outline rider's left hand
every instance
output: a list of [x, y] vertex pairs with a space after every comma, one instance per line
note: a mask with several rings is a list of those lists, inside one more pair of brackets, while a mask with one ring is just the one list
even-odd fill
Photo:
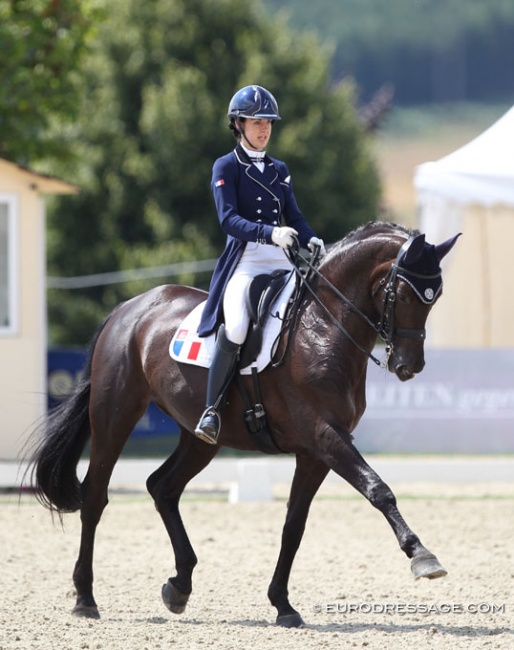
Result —
[[315, 237], [311, 237], [310, 241], [309, 239], [308, 247], [311, 252], [314, 252], [315, 247], [319, 246], [319, 257], [321, 258], [325, 256], [326, 255], [326, 251], [324, 243], [322, 239]]

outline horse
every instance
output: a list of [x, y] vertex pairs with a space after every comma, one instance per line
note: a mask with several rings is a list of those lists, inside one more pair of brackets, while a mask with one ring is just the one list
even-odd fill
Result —
[[[425, 325], [429, 312], [441, 293], [442, 280], [439, 262], [453, 246], [457, 237], [436, 246], [427, 243], [423, 234], [389, 222], [374, 221], [359, 227], [333, 245], [307, 282], [307, 273], [299, 274], [307, 286], [291, 319], [293, 324], [280, 343], [282, 362], [268, 365], [259, 375], [262, 399], [274, 440], [282, 453], [294, 454], [296, 462], [278, 558], [268, 591], [269, 602], [277, 609], [276, 624], [290, 628], [304, 625], [301, 614], [289, 603], [288, 580], [302, 537], [312, 501], [330, 469], [343, 478], [385, 516], [410, 563], [414, 577], [438, 578], [447, 574], [435, 555], [425, 547], [400, 514], [394, 494], [358, 451], [351, 436], [366, 408], [365, 387], [368, 359], [381, 363], [402, 381], [411, 379], [424, 368]], [[192, 590], [192, 576], [197, 559], [179, 512], [179, 501], [188, 482], [209, 464], [223, 446], [246, 452], [257, 449], [243, 422], [244, 399], [233, 383], [228, 389], [218, 445], [207, 444], [192, 433], [205, 404], [207, 369], [173, 361], [168, 353], [171, 337], [187, 314], [206, 298], [206, 293], [196, 288], [163, 284], [116, 306], [94, 335], [82, 379], [70, 396], [47, 417], [37, 433], [30, 468], [33, 491], [43, 505], [59, 515], [80, 510], [81, 526], [80, 548], [72, 576], [76, 591], [75, 615], [93, 618], [100, 616], [93, 592], [93, 555], [96, 529], [108, 500], [108, 487], [112, 471], [130, 434], [152, 400], [179, 425], [179, 440], [173, 452], [145, 483], [168, 534], [174, 551], [176, 572], [161, 588], [162, 601], [172, 613], [183, 613]], [[77, 477], [77, 464], [90, 439], [89, 467], [81, 484]], [[379, 334], [386, 342], [386, 359], [382, 363], [373, 355]], [[251, 377], [240, 377], [250, 387]]]

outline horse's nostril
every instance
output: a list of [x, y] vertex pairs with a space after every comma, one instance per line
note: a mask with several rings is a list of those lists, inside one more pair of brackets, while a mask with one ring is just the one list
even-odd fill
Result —
[[395, 373], [398, 378], [402, 381], [406, 381], [414, 377], [415, 373], [409, 366], [405, 365], [400, 365], [400, 364], [395, 367]]

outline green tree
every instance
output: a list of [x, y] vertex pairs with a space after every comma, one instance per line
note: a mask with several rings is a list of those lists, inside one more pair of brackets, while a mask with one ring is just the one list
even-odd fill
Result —
[[[357, 118], [351, 84], [328, 88], [329, 53], [312, 37], [295, 35], [285, 23], [266, 14], [258, 2], [242, 3], [238, 0], [110, 0], [108, 18], [98, 32], [94, 50], [85, 67], [89, 86], [84, 94], [80, 118], [68, 137], [75, 164], [52, 169], [82, 187], [81, 195], [60, 199], [49, 220], [49, 274], [71, 276], [217, 257], [225, 240], [215, 214], [209, 183], [213, 161], [235, 145], [227, 126], [226, 110], [230, 97], [241, 86], [258, 82], [275, 92], [284, 119], [276, 125], [269, 152], [288, 161], [301, 207], [320, 236], [331, 242], [364, 220], [374, 218], [379, 197], [379, 183], [368, 148], [367, 137]], [[49, 296], [51, 333], [54, 343], [81, 343], [87, 340], [101, 317], [116, 304], [155, 283], [139, 281], [74, 292], [52, 291]], [[172, 280], [207, 287], [209, 276], [188, 274]]]
[[80, 63], [87, 49], [87, 39], [93, 27], [96, 12], [87, 0], [0, 0], [0, 155], [22, 164], [27, 164], [44, 157], [66, 155], [57, 133], [53, 138], [48, 138], [48, 128], [52, 121], [69, 122], [77, 115], [80, 102]]

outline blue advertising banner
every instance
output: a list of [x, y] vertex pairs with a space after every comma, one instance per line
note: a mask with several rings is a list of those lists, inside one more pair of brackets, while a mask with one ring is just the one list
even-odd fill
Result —
[[403, 383], [385, 369], [369, 364], [367, 380], [367, 409], [354, 434], [356, 447], [367, 452], [412, 453], [454, 453], [465, 454], [488, 453], [514, 453], [514, 349], [428, 349], [424, 350], [426, 365], [422, 372], [411, 380]]
[[[48, 376], [47, 382], [48, 388], [48, 410], [52, 409], [69, 394], [80, 379], [86, 360], [86, 351], [82, 349], [50, 349], [47, 356]], [[145, 414], [138, 423], [132, 434], [132, 438], [145, 437], [165, 436], [178, 433], [178, 427], [176, 423], [159, 409], [155, 404], [151, 403]]]

